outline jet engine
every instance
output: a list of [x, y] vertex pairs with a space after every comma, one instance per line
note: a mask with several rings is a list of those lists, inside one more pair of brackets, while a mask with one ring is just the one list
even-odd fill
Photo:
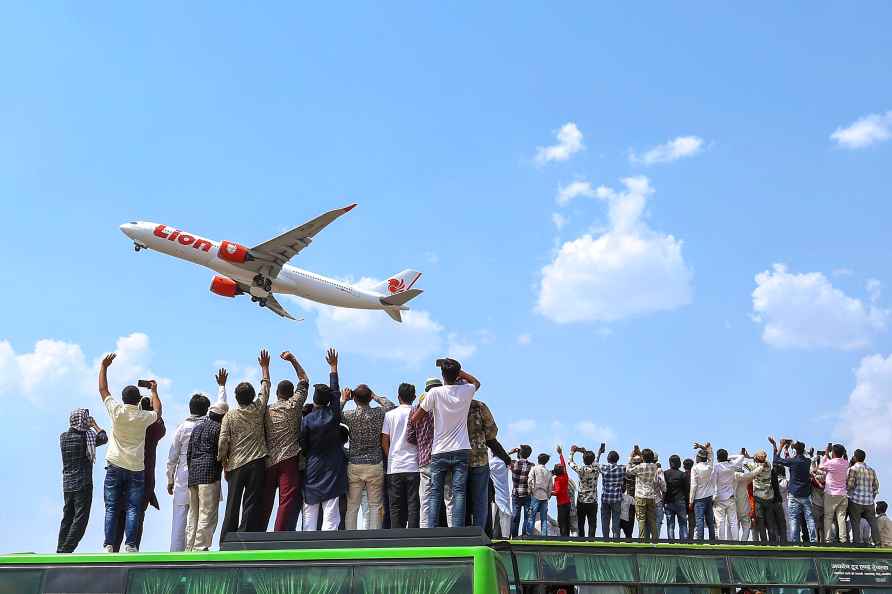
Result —
[[217, 254], [219, 258], [225, 261], [238, 264], [243, 263], [251, 259], [248, 248], [236, 243], [224, 240], [222, 241]]
[[210, 286], [210, 291], [218, 295], [226, 297], [234, 297], [237, 295], [242, 294], [242, 289], [239, 289], [237, 282], [225, 276], [215, 275]]

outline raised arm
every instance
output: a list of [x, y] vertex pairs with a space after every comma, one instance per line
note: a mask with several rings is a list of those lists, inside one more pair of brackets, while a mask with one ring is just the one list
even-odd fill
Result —
[[376, 394], [372, 390], [372, 397], [379, 406], [386, 412], [394, 409], [397, 405], [385, 396], [380, 396]]
[[291, 364], [299, 381], [301, 381], [309, 383], [309, 379], [307, 374], [296, 357], [289, 351], [285, 351], [281, 353], [280, 357]]
[[114, 353], [110, 353], [104, 357], [100, 365], [98, 385], [98, 390], [103, 402], [111, 396], [108, 386], [107, 375], [107, 370], [114, 360], [117, 355]]
[[325, 358], [330, 368], [330, 388], [334, 393], [336, 398], [341, 392], [339, 385], [338, 365], [339, 357], [337, 351], [331, 347], [327, 352]]
[[267, 350], [262, 349], [258, 358], [258, 362], [260, 366], [262, 374], [260, 394], [260, 403], [262, 408], [265, 409], [268, 403], [271, 390], [271, 383], [269, 370], [270, 356]]
[[107, 434], [97, 423], [94, 418], [90, 417], [89, 422], [91, 428], [95, 434], [95, 446], [98, 447], [104, 445], [108, 442], [108, 438]]
[[463, 370], [459, 372], [458, 379], [462, 379], [471, 384], [475, 385], [475, 391], [479, 391], [481, 384], [475, 377], [466, 371]]
[[223, 403], [227, 403], [226, 384], [228, 377], [228, 371], [224, 368], [220, 368], [215, 377], [218, 387], [218, 402]]
[[152, 409], [156, 414], [158, 419], [162, 419], [162, 405], [157, 389], [157, 381], [153, 379], [149, 380], [150, 384], [151, 401]]

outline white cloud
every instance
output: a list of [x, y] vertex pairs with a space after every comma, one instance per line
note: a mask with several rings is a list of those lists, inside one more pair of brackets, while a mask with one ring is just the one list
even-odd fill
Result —
[[609, 442], [615, 439], [615, 434], [611, 428], [607, 426], [598, 424], [590, 420], [584, 420], [576, 423], [574, 426], [575, 431], [590, 440], [600, 442]]
[[851, 276], [855, 273], [852, 269], [846, 268], [837, 268], [832, 270], [832, 275], [835, 277], [840, 277]]
[[[383, 311], [332, 307], [296, 297], [285, 296], [299, 304], [303, 310], [316, 312], [316, 326], [321, 347], [333, 347], [345, 353], [357, 354], [374, 359], [402, 362], [412, 366], [430, 362], [446, 353], [460, 359], [472, 357], [477, 347], [471, 340], [459, 338], [455, 333], [448, 333], [445, 327], [433, 319], [428, 311], [416, 309], [402, 312], [402, 323], [395, 322]], [[369, 288], [380, 282], [376, 279], [362, 278], [355, 284], [360, 287]]]
[[871, 303], [877, 303], [881, 295], [882, 288], [882, 284], [878, 279], [871, 278], [866, 281], [866, 290], [870, 299]]
[[762, 336], [764, 342], [777, 348], [822, 348], [855, 349], [867, 346], [876, 334], [885, 330], [890, 315], [890, 311], [848, 296], [830, 283], [826, 276], [818, 272], [796, 274], [787, 271], [786, 266], [775, 264], [772, 270], [759, 273], [755, 278], [757, 286], [752, 294], [753, 306], [752, 318], [758, 323], [764, 325]]
[[577, 180], [566, 186], [558, 186], [557, 203], [561, 206], [565, 206], [578, 197], [583, 197], [603, 199], [608, 199], [612, 194], [612, 190], [604, 186], [593, 188], [590, 182], [583, 180]]
[[864, 148], [869, 146], [892, 138], [892, 110], [883, 113], [872, 114], [862, 117], [846, 127], [839, 127], [831, 134], [830, 138], [843, 148], [854, 149]]
[[[99, 362], [104, 354], [97, 356], [89, 363], [80, 346], [74, 343], [51, 339], [41, 339], [36, 342], [33, 351], [17, 355], [8, 341], [0, 341], [0, 393], [14, 393], [23, 395], [33, 403], [40, 405], [59, 402], [60, 397], [74, 398], [92, 394], [96, 395], [96, 407], [99, 406], [97, 386]], [[117, 394], [124, 385], [135, 384], [138, 379], [156, 379], [162, 388], [169, 388], [170, 381], [153, 373], [149, 367], [151, 356], [148, 336], [142, 333], [134, 333], [117, 339], [115, 350], [118, 356], [109, 370], [109, 384], [113, 395]]]
[[557, 230], [559, 231], [569, 222], [569, 218], [559, 213], [552, 213], [552, 221]]
[[522, 333], [517, 338], [517, 343], [522, 346], [526, 346], [531, 344], [532, 340], [532, 336], [528, 333]]
[[856, 447], [862, 448], [878, 462], [881, 458], [878, 454], [892, 454], [892, 432], [888, 431], [892, 423], [892, 355], [884, 357], [878, 354], [863, 357], [855, 374], [856, 384], [843, 410], [837, 432], [845, 441], [850, 453]]
[[673, 309], [690, 303], [692, 296], [692, 273], [682, 255], [682, 242], [672, 236], [653, 231], [643, 219], [648, 196], [654, 192], [645, 176], [622, 179], [624, 190], [618, 192], [605, 187], [603, 194], [608, 204], [609, 226], [607, 231], [596, 237], [586, 234], [561, 245], [552, 261], [542, 269], [537, 311], [554, 322], [609, 321]]
[[537, 424], [533, 419], [522, 419], [520, 420], [514, 421], [508, 424], [508, 429], [510, 433], [519, 434], [527, 433], [534, 430]]
[[633, 151], [630, 155], [630, 161], [637, 163], [641, 163], [648, 165], [671, 162], [682, 158], [694, 156], [700, 152], [704, 143], [702, 138], [695, 136], [681, 136], [673, 139], [664, 144], [658, 145], [647, 150], [640, 158]]
[[554, 161], [566, 161], [574, 154], [584, 149], [583, 140], [583, 135], [574, 122], [569, 122], [565, 124], [556, 132], [557, 144], [544, 147], [537, 147], [537, 152], [534, 160], [540, 165]]

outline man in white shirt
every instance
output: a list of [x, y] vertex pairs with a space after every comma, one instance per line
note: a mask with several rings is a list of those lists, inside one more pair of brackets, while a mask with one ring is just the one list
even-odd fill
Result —
[[740, 454], [729, 458], [728, 452], [724, 449], [719, 449], [716, 453], [717, 462], [714, 466], [714, 475], [716, 488], [713, 506], [716, 524], [718, 525], [718, 540], [735, 540], [737, 536], [737, 510], [735, 498], [735, 473], [743, 470], [744, 456]]
[[125, 519], [125, 552], [138, 552], [139, 525], [145, 488], [144, 460], [146, 429], [160, 417], [162, 410], [161, 401], [157, 392], [157, 382], [149, 379], [148, 386], [151, 391], [151, 411], [142, 410], [139, 405], [141, 398], [138, 386], [128, 385], [122, 391], [122, 402], [115, 400], [108, 390], [107, 370], [117, 355], [113, 353], [104, 357], [100, 365], [98, 390], [111, 419], [112, 428], [106, 456], [107, 467], [104, 485], [105, 513], [105, 537], [104, 548], [106, 552], [112, 552], [114, 547], [118, 508], [123, 502], [126, 506]]
[[416, 395], [415, 385], [404, 383], [399, 386], [398, 393], [399, 406], [386, 413], [382, 427], [381, 443], [387, 462], [387, 479], [390, 513], [390, 528], [419, 528], [419, 491], [420, 479], [416, 445], [408, 441], [408, 421]]
[[189, 512], [190, 498], [188, 482], [188, 465], [187, 454], [192, 430], [196, 422], [207, 414], [210, 404], [209, 398], [205, 394], [197, 393], [191, 397], [189, 404], [190, 415], [177, 428], [169, 452], [167, 464], [167, 493], [173, 496], [173, 514], [170, 551], [184, 551], [186, 547], [186, 528]]
[[433, 388], [427, 392], [425, 399], [412, 415], [412, 421], [417, 424], [425, 415], [432, 414], [434, 421], [434, 431], [431, 461], [431, 492], [429, 500], [429, 526], [436, 526], [442, 499], [446, 474], [451, 470], [453, 477], [453, 527], [463, 527], [465, 523], [465, 506], [467, 479], [471, 446], [467, 426], [470, 404], [481, 383], [473, 376], [462, 370], [458, 361], [449, 358], [437, 360], [437, 365], [441, 370], [445, 386]]
[[696, 462], [691, 471], [689, 509], [695, 513], [696, 539], [702, 541], [704, 537], [704, 523], [708, 529], [710, 540], [715, 540], [715, 519], [713, 513], [713, 498], [716, 488], [713, 460], [713, 451], [710, 443], [703, 445], [695, 443], [694, 448], [699, 450], [696, 458]]

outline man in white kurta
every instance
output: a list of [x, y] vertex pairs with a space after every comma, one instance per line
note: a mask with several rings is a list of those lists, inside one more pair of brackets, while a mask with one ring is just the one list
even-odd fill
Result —
[[169, 494], [173, 496], [173, 510], [170, 551], [184, 551], [186, 544], [186, 525], [189, 513], [190, 496], [188, 484], [188, 473], [187, 454], [192, 430], [196, 422], [206, 414], [210, 405], [210, 400], [206, 395], [197, 393], [191, 397], [189, 404], [190, 414], [176, 429], [169, 452], [167, 464], [167, 489]]
[[511, 533], [512, 505], [511, 500], [511, 493], [512, 489], [511, 474], [504, 461], [499, 458], [490, 451], [489, 461], [490, 475], [495, 491], [494, 509], [492, 514], [492, 518], [498, 517], [500, 525], [501, 534], [502, 538], [508, 538]]

